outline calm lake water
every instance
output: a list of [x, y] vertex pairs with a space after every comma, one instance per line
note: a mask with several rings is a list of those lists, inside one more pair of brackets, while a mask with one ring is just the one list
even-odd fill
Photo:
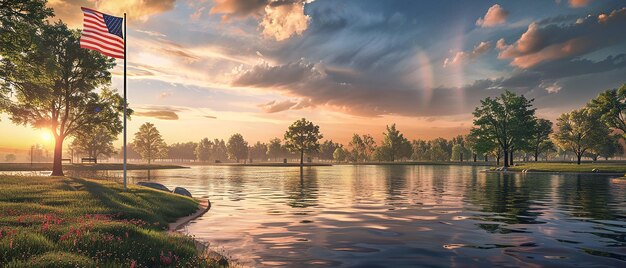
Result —
[[[302, 179], [298, 168], [207, 166], [188, 169], [152, 171], [152, 180], [170, 187], [184, 186], [196, 196], [209, 197], [213, 205], [211, 211], [187, 226], [186, 232], [221, 249], [242, 263], [254, 266], [284, 266], [297, 267], [320, 266], [362, 267], [466, 266], [483, 267], [491, 265], [508, 266], [626, 266], [626, 181], [601, 176], [524, 174], [487, 174], [479, 172], [485, 167], [433, 166], [342, 166], [305, 168]], [[131, 172], [135, 176], [145, 176], [145, 171]]]

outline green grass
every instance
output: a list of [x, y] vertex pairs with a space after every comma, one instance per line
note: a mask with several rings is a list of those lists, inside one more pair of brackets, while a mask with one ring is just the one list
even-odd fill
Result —
[[195, 200], [185, 197], [138, 186], [130, 186], [128, 192], [123, 192], [120, 183], [63, 177], [34, 177], [2, 176], [0, 182], [0, 266], [5, 267], [196, 267], [206, 267], [217, 266], [217, 260], [206, 258], [204, 253], [198, 251], [191, 237], [178, 234], [169, 234], [164, 231], [169, 223], [180, 217], [188, 215], [196, 211], [199, 205]]
[[613, 163], [609, 162], [605, 163], [600, 162], [592, 163], [581, 163], [579, 166], [575, 163], [555, 163], [539, 162], [537, 163], [523, 163], [517, 166], [510, 167], [509, 170], [514, 171], [521, 171], [526, 170], [540, 172], [562, 172], [585, 173], [594, 173], [593, 170], [596, 169], [601, 173], [626, 173], [626, 164], [622, 163]]
[[[0, 163], [0, 171], [52, 171], [52, 163], [33, 163], [32, 165], [29, 163]], [[62, 169], [67, 170], [88, 171], [95, 170], [123, 170], [123, 164], [119, 163], [99, 163], [97, 164], [64, 164]], [[152, 169], [150, 170], [163, 169], [176, 169], [185, 168], [187, 167], [176, 165], [170, 165], [154, 164], [150, 165], [146, 164], [127, 164], [127, 170], [145, 170]]]

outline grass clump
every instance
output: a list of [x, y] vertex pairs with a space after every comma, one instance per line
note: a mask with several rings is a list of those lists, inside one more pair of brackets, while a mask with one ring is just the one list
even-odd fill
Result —
[[15, 267], [203, 267], [216, 266], [214, 261], [205, 258], [203, 252], [199, 252], [192, 238], [184, 235], [166, 233], [167, 224], [180, 217], [188, 215], [196, 211], [199, 203], [189, 198], [138, 186], [130, 186], [127, 192], [122, 191], [122, 187], [119, 183], [64, 177], [31, 177], [5, 176], [0, 178], [0, 188], [2, 192], [0, 196], [0, 266]]

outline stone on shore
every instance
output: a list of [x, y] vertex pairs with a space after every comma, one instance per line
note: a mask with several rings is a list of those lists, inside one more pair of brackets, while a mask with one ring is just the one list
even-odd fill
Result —
[[176, 187], [173, 192], [176, 194], [183, 195], [183, 196], [192, 197], [192, 194], [186, 189], [182, 187]]

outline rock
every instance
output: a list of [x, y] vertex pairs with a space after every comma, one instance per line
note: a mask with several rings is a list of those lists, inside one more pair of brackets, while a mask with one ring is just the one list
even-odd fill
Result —
[[228, 267], [229, 265], [229, 263], [227, 259], [223, 257], [221, 257], [217, 262], [220, 267]]
[[192, 197], [192, 194], [186, 189], [182, 187], [176, 187], [173, 192], [176, 194], [183, 195], [183, 196]]
[[143, 186], [155, 189], [164, 191], [171, 192], [168, 188], [163, 185], [159, 183], [151, 182], [138, 182], [137, 185]]

